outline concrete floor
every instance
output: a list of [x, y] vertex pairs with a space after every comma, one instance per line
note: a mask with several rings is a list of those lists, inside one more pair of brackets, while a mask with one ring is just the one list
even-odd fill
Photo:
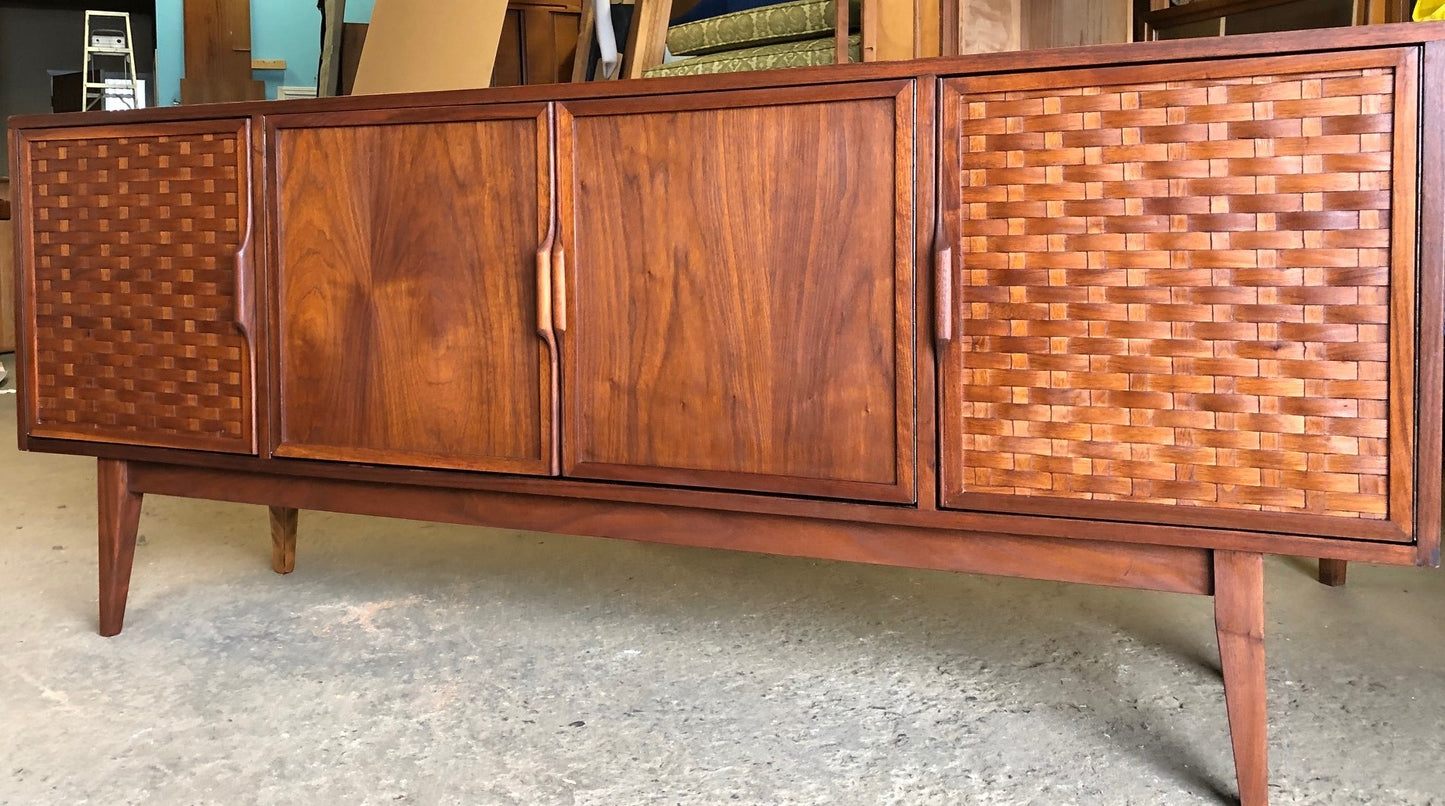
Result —
[[[94, 469], [89, 459], [16, 453], [10, 436], [0, 438], [0, 613], [0, 804], [597, 804], [1039, 804], [1221, 804], [1234, 789], [1208, 599], [304, 512], [295, 575], [271, 574], [265, 512], [261, 508], [150, 497], [145, 503], [125, 633], [108, 641], [95, 635]], [[1445, 804], [1445, 575], [1438, 571], [1351, 566], [1349, 587], [1332, 591], [1312, 581], [1310, 563], [1278, 558], [1268, 564], [1271, 749], [1275, 804]], [[15, 431], [15, 396], [0, 396], [0, 435]]]

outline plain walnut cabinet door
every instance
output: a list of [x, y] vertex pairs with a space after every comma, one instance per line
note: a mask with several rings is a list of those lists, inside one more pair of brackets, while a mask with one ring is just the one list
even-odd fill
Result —
[[270, 119], [271, 185], [276, 211], [274, 347], [279, 368], [279, 456], [533, 474], [555, 473], [556, 358], [549, 331], [539, 314], [538, 252], [554, 225], [547, 106], [536, 104], [417, 111], [286, 116]]
[[943, 497], [946, 506], [1403, 541], [1414, 535], [1416, 298], [1415, 221], [1418, 56], [1412, 48], [954, 79], [943, 82], [941, 165], [944, 223], [953, 252], [952, 319], [958, 327], [940, 353]]
[[559, 194], [567, 276], [563, 354], [563, 471], [576, 477], [899, 502], [914, 501], [913, 186], [914, 97], [911, 81], [565, 102], [558, 105]]

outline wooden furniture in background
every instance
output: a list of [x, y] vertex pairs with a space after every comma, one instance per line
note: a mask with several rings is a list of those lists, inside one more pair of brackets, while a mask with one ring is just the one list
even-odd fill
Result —
[[572, 79], [582, 14], [581, 0], [510, 0], [504, 19], [492, 86], [507, 86], [564, 82]]
[[[1132, 11], [1131, 0], [942, 0], [938, 8], [940, 37], [937, 44], [943, 55], [951, 55], [1128, 42], [1130, 36]], [[932, 30], [927, 26], [919, 26], [919, 56], [938, 55], [938, 51], [926, 51], [927, 35]]]
[[1398, 564], [1439, 565], [1445, 343], [1445, 110], [1419, 101], [1445, 92], [1445, 24], [1424, 24], [685, 78], [374, 98], [350, 98], [13, 120], [21, 263], [20, 439], [22, 448], [99, 457], [101, 633], [121, 630], [143, 493], [258, 503], [272, 507], [273, 567], [292, 569], [297, 509], [308, 508], [1212, 595], [1241, 801], [1260, 806], [1267, 800], [1262, 554], [1273, 553]]
[[251, 71], [251, 33], [249, 0], [184, 0], [184, 47], [185, 75], [179, 84], [182, 104], [194, 104], [265, 99], [264, 83], [253, 79]]
[[10, 188], [8, 179], [0, 178], [0, 353], [14, 351], [16, 346], [15, 293], [15, 277], [12, 211], [9, 199]]
[[1128, 42], [1131, 34], [1131, 17], [1130, 0], [1024, 0], [1020, 5], [1020, 45], [1022, 49], [1031, 49]]
[[343, 27], [340, 57], [339, 89], [337, 95], [352, 95], [356, 75], [369, 27], [368, 23], [345, 23]]
[[1139, 41], [1242, 34], [1403, 22], [1409, 20], [1414, 0], [1199, 0], [1180, 6], [1171, 5], [1167, 0], [1134, 0], [1134, 38]]

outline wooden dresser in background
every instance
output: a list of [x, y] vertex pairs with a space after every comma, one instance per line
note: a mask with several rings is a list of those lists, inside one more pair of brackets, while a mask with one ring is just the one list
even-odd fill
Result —
[[581, 14], [581, 0], [510, 0], [504, 19], [492, 83], [493, 87], [564, 82], [570, 80], [573, 69], [573, 60], [577, 47]]

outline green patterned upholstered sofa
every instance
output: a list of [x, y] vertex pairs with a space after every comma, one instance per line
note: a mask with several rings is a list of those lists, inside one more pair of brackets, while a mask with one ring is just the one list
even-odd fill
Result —
[[[740, 11], [669, 27], [666, 41], [668, 50], [677, 60], [648, 68], [645, 76], [691, 75], [832, 64], [835, 60], [834, 22], [837, 0], [793, 0], [787, 2]], [[860, 44], [858, 35], [849, 36], [849, 59], [859, 61]], [[855, 22], [859, 19], [857, 0], [851, 0], [849, 19]]]

